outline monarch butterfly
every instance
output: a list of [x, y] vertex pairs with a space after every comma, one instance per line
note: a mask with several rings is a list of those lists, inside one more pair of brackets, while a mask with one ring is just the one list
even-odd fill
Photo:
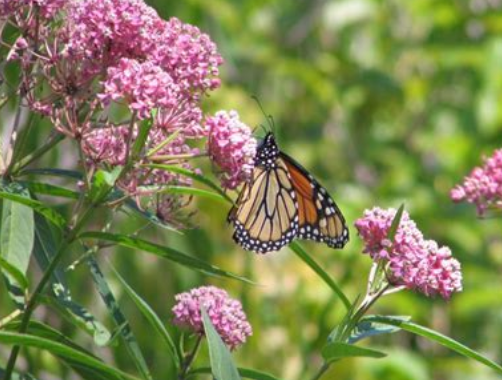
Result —
[[336, 204], [326, 191], [303, 167], [290, 157], [279, 150], [273, 134], [269, 132], [258, 147], [255, 157], [255, 164], [250, 181], [245, 183], [234, 207], [229, 211], [228, 220], [234, 227], [233, 240], [245, 249], [261, 253], [265, 253], [278, 250], [296, 238], [313, 240], [326, 243], [329, 247], [342, 248], [349, 239], [349, 233], [343, 215]]

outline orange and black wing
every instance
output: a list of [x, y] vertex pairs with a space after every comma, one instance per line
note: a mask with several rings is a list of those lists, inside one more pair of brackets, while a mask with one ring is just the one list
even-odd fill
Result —
[[296, 197], [296, 193], [293, 188], [288, 170], [282, 160], [278, 160], [272, 169], [261, 166], [255, 166], [251, 181], [244, 185], [236, 204], [229, 213], [228, 220], [233, 224], [235, 229], [233, 237], [235, 241], [245, 249], [261, 253], [276, 251], [293, 240], [298, 232], [298, 215]]
[[349, 233], [343, 216], [339, 208], [323, 186], [318, 183], [303, 167], [290, 157], [281, 152], [280, 157], [287, 167], [291, 180], [292, 184], [297, 196], [299, 224], [298, 227], [298, 237], [302, 239], [308, 239], [325, 243], [330, 247], [337, 248], [341, 248], [346, 244], [349, 239]]

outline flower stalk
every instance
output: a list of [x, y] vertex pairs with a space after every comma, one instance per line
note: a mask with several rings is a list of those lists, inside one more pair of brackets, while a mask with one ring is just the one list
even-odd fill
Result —
[[178, 376], [178, 380], [185, 380], [190, 368], [194, 361], [200, 348], [202, 340], [204, 336], [202, 335], [198, 335], [194, 346], [191, 352], [187, 355], [186, 356], [180, 369], [180, 372]]

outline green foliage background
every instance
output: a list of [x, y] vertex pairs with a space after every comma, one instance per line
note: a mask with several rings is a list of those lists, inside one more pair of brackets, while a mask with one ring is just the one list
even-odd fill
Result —
[[[351, 240], [344, 250], [336, 251], [319, 244], [305, 243], [306, 247], [352, 298], [363, 292], [371, 261], [364, 254], [352, 223], [369, 207], [397, 207], [403, 203], [426, 236], [450, 247], [463, 266], [464, 291], [447, 302], [405, 292], [386, 298], [373, 311], [384, 314], [412, 315], [415, 321], [443, 332], [502, 363], [502, 256], [501, 221], [497, 218], [478, 220], [473, 206], [452, 204], [448, 191], [486, 155], [501, 145], [502, 117], [502, 0], [427, 0], [413, 1], [383, 0], [305, 1], [228, 0], [148, 1], [164, 18], [174, 16], [198, 26], [213, 38], [226, 62], [222, 67], [222, 86], [206, 102], [207, 110], [236, 109], [248, 125], [264, 124], [264, 117], [250, 95], [256, 95], [273, 116], [282, 149], [302, 163], [328, 188], [345, 214], [351, 228]], [[263, 257], [242, 250], [231, 241], [231, 229], [225, 222], [227, 206], [197, 199], [191, 208], [198, 210], [192, 220], [196, 228], [178, 234], [149, 227], [142, 234], [253, 279], [258, 286], [207, 277], [139, 252], [110, 250], [97, 258], [106, 265], [106, 257], [138, 293], [168, 322], [174, 294], [206, 283], [226, 288], [233, 296], [242, 300], [255, 332], [248, 344], [234, 354], [239, 365], [270, 372], [285, 379], [307, 379], [321, 364], [320, 350], [330, 332], [343, 315], [343, 308], [324, 283], [287, 249]], [[403, 332], [373, 340], [373, 345], [390, 354], [384, 359], [351, 359], [335, 364], [325, 378], [369, 380], [496, 379], [495, 372], [409, 334]], [[166, 350], [110, 272], [109, 278], [146, 356], [155, 378], [170, 379], [172, 374]], [[69, 275], [75, 299], [89, 308], [108, 325], [111, 321], [84, 267], [79, 267]], [[123, 346], [103, 348], [99, 354], [125, 371], [136, 371]], [[71, 145], [66, 142], [48, 164], [71, 167]], [[28, 366], [58, 366], [53, 360], [34, 351], [28, 357]], [[120, 233], [132, 232], [143, 223], [130, 216], [120, 216]], [[48, 312], [40, 316], [72, 337], [74, 329]], [[2, 316], [13, 307], [2, 289], [0, 308]], [[32, 140], [45, 138], [49, 126], [41, 126]], [[78, 340], [91, 343], [91, 337], [78, 336]]]

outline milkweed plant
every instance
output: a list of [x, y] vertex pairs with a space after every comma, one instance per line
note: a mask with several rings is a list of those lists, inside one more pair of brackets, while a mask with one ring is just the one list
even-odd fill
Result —
[[[159, 260], [164, 259], [207, 274], [242, 281], [253, 290], [251, 281], [196, 257], [142, 238], [141, 233], [127, 234], [114, 233], [117, 212], [134, 213], [159, 228], [181, 229], [190, 217], [185, 208], [193, 196], [210, 194], [232, 205], [233, 191], [251, 176], [257, 144], [251, 130], [234, 110], [205, 113], [203, 105], [209, 95], [220, 87], [219, 70], [224, 61], [212, 39], [196, 27], [175, 18], [165, 20], [141, 0], [0, 0], [1, 70], [17, 73], [14, 82], [2, 75], [1, 107], [16, 105], [11, 117], [2, 119], [2, 135], [7, 137], [0, 160], [2, 209], [0, 266], [12, 304], [12, 311], [3, 310], [0, 322], [1, 372], [3, 380], [40, 375], [28, 372], [19, 350], [29, 347], [49, 352], [83, 379], [157, 379], [148, 364], [95, 256], [102, 249], [116, 245], [156, 254]], [[413, 322], [410, 316], [371, 315], [370, 308], [381, 299], [399, 291], [412, 291], [446, 302], [462, 289], [461, 265], [449, 248], [426, 238], [406, 210], [375, 207], [367, 209], [354, 224], [371, 265], [364, 295], [350, 300], [332, 277], [296, 242], [289, 248], [327, 284], [345, 307], [345, 317], [336, 323], [318, 355], [324, 363], [318, 368], [312, 368], [311, 379], [321, 379], [333, 364], [348, 357], [382, 358], [385, 353], [359, 343], [363, 338], [404, 330], [431, 340], [502, 373], [502, 367], [450, 337]], [[165, 355], [175, 369], [178, 380], [211, 374], [216, 380], [251, 379], [279, 379], [262, 368], [238, 368], [231, 355], [261, 328], [250, 324], [242, 304], [223, 289], [203, 284], [196, 289], [187, 289], [171, 300], [172, 312], [164, 316], [152, 308], [128, 285], [126, 276], [115, 271], [115, 277], [146, 318], [153, 334], [158, 334], [166, 346]], [[480, 214], [502, 204], [502, 152], [498, 151], [451, 192], [451, 198], [475, 203]], [[73, 298], [66, 281], [76, 265], [85, 266], [117, 327], [113, 334]], [[95, 347], [83, 346], [40, 320], [37, 310], [48, 306], [94, 337]], [[138, 373], [127, 373], [97, 354], [100, 347], [113, 341], [116, 335], [126, 347]], [[43, 160], [52, 150], [71, 150], [74, 171], [59, 167], [43, 167]], [[52, 125], [41, 145], [33, 147], [29, 137], [42, 120]], [[60, 212], [55, 196], [72, 203], [69, 217]], [[203, 343], [208, 345], [210, 365], [198, 353]], [[28, 264], [33, 255], [35, 269], [40, 275], [28, 276]], [[67, 269], [62, 265], [69, 257], [77, 260]], [[213, 174], [202, 171], [202, 167], [212, 167]], [[30, 368], [39, 372], [52, 370]]]

